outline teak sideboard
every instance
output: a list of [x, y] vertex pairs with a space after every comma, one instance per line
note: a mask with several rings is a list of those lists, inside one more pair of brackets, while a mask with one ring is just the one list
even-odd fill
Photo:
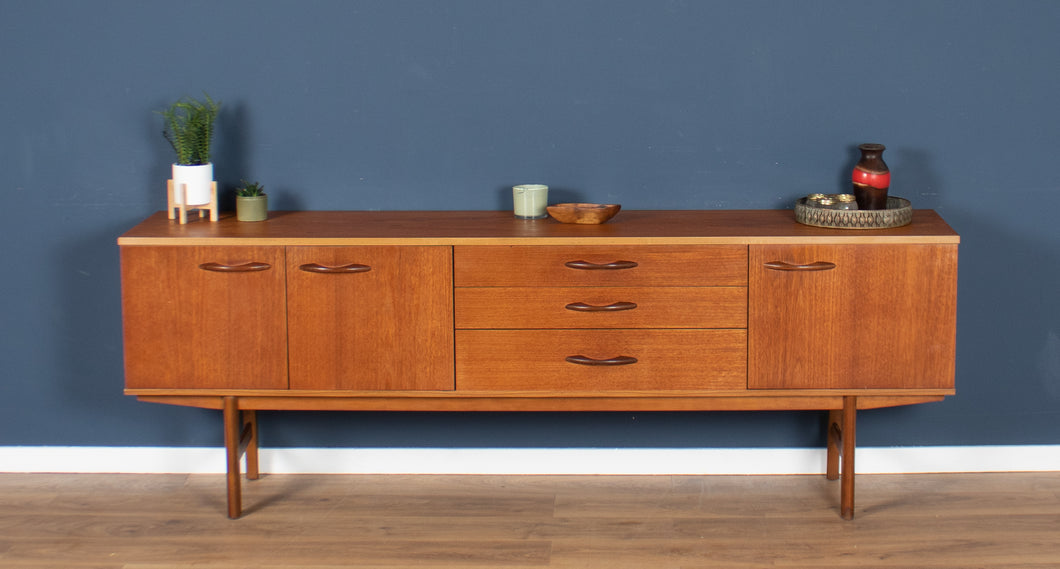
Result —
[[827, 478], [840, 480], [840, 513], [849, 520], [853, 513], [856, 410], [934, 402], [954, 393], [958, 235], [932, 210], [916, 210], [910, 226], [875, 230], [824, 229], [798, 224], [786, 210], [624, 211], [603, 225], [566, 225], [550, 220], [518, 220], [508, 212], [460, 211], [430, 212], [272, 212], [267, 222], [241, 223], [231, 217], [180, 224], [158, 212], [120, 237], [126, 393], [145, 401], [222, 410], [227, 456], [229, 517], [241, 516], [241, 459], [245, 454], [247, 479], [258, 478], [256, 410], [552, 411], [828, 410]]

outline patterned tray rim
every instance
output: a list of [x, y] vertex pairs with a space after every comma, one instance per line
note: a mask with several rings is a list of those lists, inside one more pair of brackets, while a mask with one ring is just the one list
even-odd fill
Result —
[[806, 197], [798, 199], [795, 206], [795, 213], [796, 221], [802, 224], [819, 227], [842, 229], [881, 229], [899, 227], [910, 224], [912, 220], [912, 209], [911, 202], [907, 199], [895, 196], [888, 196], [888, 208], [884, 210], [835, 210], [806, 206]]

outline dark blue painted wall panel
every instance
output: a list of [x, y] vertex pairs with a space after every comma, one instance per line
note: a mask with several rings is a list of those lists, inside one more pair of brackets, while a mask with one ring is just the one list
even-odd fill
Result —
[[[627, 208], [787, 208], [800, 194], [843, 190], [860, 141], [883, 142], [894, 177], [892, 192], [939, 211], [963, 236], [959, 290], [958, 396], [936, 404], [863, 413], [858, 440], [864, 445], [1060, 443], [1060, 233], [1055, 222], [1060, 196], [1053, 164], [1060, 151], [1059, 3], [994, 1], [853, 3], [841, 2], [626, 0], [274, 1], [0, 1], [0, 193], [0, 255], [6, 272], [0, 283], [0, 445], [207, 445], [221, 441], [216, 412], [137, 403], [122, 394], [117, 235], [162, 207], [170, 156], [156, 111], [181, 95], [208, 92], [222, 102], [215, 168], [226, 195], [242, 177], [264, 182], [277, 209], [506, 209], [512, 183], [547, 182], [558, 199], [622, 203]], [[820, 413], [621, 414], [387, 414], [269, 413], [262, 438], [272, 446], [810, 446], [823, 438]]]

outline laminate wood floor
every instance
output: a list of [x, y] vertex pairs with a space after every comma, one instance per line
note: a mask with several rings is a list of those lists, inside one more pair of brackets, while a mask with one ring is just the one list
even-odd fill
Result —
[[110, 475], [0, 474], [0, 564], [1, 568], [128, 569], [292, 569], [421, 567], [459, 569], [536, 567], [609, 569], [750, 567], [1006, 568], [1060, 568], [1060, 472], [1042, 473], [911, 475], [859, 475], [855, 521], [845, 522], [838, 515], [838, 484], [817, 476], [434, 476], [269, 475], [244, 485], [246, 516], [235, 521], [225, 518], [223, 475]]

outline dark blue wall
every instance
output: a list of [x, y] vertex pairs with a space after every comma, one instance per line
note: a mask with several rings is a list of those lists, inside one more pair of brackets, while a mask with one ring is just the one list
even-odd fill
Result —
[[[115, 1], [0, 0], [0, 231], [4, 277], [0, 281], [0, 445], [219, 445], [220, 423], [215, 412], [139, 403], [122, 395], [117, 235], [160, 208], [171, 155], [154, 112], [180, 96], [208, 92], [224, 103], [214, 162], [226, 193], [241, 177], [263, 181], [277, 209], [506, 209], [505, 188], [517, 182], [544, 182], [556, 189], [555, 198], [622, 203], [625, 208], [785, 208], [806, 192], [843, 190], [858, 142], [883, 142], [893, 174], [892, 192], [939, 212], [962, 234], [957, 378], [959, 395], [942, 403], [863, 413], [858, 433], [861, 445], [1060, 443], [1060, 197], [1054, 163], [1060, 154], [1060, 3], [1050, 1], [862, 2], [635, 0]], [[820, 413], [435, 415], [269, 413], [262, 440], [270, 446], [812, 446], [823, 441]]]

